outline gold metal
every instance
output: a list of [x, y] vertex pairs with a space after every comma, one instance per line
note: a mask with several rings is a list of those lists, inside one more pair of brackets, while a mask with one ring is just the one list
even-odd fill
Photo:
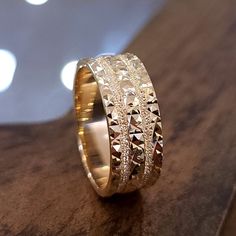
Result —
[[133, 191], [142, 187], [152, 185], [156, 180], [159, 177], [162, 163], [163, 149], [161, 122], [160, 113], [155, 92], [152, 83], [144, 66], [137, 56], [127, 53], [126, 54], [114, 56], [101, 56], [96, 58], [84, 59], [80, 60], [78, 64], [74, 84], [74, 92], [75, 110], [78, 127], [78, 146], [87, 175], [97, 193], [102, 197], [110, 196], [116, 193], [123, 193]]

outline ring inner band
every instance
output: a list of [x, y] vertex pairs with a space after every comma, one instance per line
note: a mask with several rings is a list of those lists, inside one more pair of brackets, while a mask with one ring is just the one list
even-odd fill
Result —
[[106, 188], [109, 179], [110, 171], [110, 144], [108, 132], [108, 126], [106, 118], [102, 100], [98, 86], [91, 71], [87, 66], [84, 66], [77, 71], [75, 82], [75, 106], [76, 114], [78, 125], [78, 132], [79, 142], [78, 146], [82, 157], [82, 161], [87, 173], [88, 177], [92, 183], [96, 188], [102, 189]]

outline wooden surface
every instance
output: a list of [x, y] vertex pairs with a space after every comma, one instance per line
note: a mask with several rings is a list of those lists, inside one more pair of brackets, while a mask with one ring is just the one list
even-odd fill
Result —
[[59, 120], [43, 124], [0, 126], [0, 235], [158, 235], [162, 236], [181, 235], [202, 236], [215, 235], [218, 229], [232, 192], [233, 186], [236, 181], [236, 107], [236, 0], [171, 0], [140, 34], [127, 50], [139, 56], [147, 67], [157, 91], [162, 113], [165, 142], [165, 158], [162, 176], [156, 185], [148, 189], [123, 196], [115, 196], [109, 199], [100, 199], [93, 190], [85, 176], [77, 150], [73, 115], [71, 113]]
[[234, 190], [233, 191], [230, 199], [228, 203], [228, 207], [225, 209], [225, 213], [222, 218], [222, 221], [218, 229], [217, 236], [219, 235], [224, 236], [235, 236], [236, 232], [236, 186], [234, 186]]

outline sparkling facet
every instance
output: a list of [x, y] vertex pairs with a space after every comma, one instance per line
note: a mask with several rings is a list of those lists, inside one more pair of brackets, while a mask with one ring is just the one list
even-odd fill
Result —
[[123, 80], [121, 81], [120, 82], [120, 87], [122, 91], [126, 94], [135, 93], [135, 89], [132, 82], [129, 80]]
[[91, 67], [94, 73], [100, 89], [105, 109], [109, 127], [109, 136], [110, 134], [112, 161], [111, 166], [116, 173], [118, 185], [118, 191], [122, 191], [128, 184], [135, 189], [150, 179], [151, 175], [158, 177], [160, 173], [160, 168], [162, 160], [162, 152], [163, 142], [161, 132], [160, 114], [155, 92], [147, 72], [144, 66], [138, 58], [138, 57], [132, 54], [123, 54], [125, 55], [98, 57], [91, 63]]

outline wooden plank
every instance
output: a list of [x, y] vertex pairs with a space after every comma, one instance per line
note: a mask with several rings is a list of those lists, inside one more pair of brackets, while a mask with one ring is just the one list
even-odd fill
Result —
[[156, 185], [150, 188], [124, 196], [115, 196], [109, 199], [100, 199], [94, 192], [84, 174], [77, 150], [73, 115], [70, 113], [62, 119], [44, 124], [30, 125], [0, 126], [0, 235], [165, 235], [215, 235], [229, 200], [235, 182], [236, 158], [236, 111], [235, 107], [236, 97], [236, 22], [236, 1], [230, 0], [185, 0], [173, 1], [168, 3], [160, 14], [156, 16], [134, 41], [127, 50], [136, 54], [143, 60], [157, 89], [163, 120], [165, 143], [165, 158], [162, 177]]

